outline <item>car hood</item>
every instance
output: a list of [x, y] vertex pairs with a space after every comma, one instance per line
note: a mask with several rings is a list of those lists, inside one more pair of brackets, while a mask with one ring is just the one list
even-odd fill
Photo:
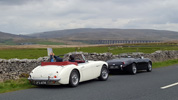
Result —
[[117, 58], [119, 59], [114, 59], [106, 61], [109, 63], [110, 61], [110, 63], [115, 62], [123, 62], [131, 60], [134, 60], [134, 58]]

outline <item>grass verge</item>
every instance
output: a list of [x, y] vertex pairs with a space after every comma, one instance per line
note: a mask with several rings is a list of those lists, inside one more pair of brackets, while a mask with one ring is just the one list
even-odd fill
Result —
[[157, 68], [164, 67], [176, 64], [178, 64], [178, 59], [172, 59], [174, 60], [169, 60], [162, 62], [157, 62], [153, 63], [153, 68]]
[[28, 78], [20, 78], [22, 79], [14, 80], [10, 80], [3, 82], [0, 83], [0, 93], [10, 92], [20, 90], [31, 88], [36, 87], [32, 85], [31, 85], [27, 79]]

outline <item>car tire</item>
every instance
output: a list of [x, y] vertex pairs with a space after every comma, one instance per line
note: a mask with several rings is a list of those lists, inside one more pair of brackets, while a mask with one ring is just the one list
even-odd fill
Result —
[[137, 68], [135, 63], [132, 63], [131, 67], [130, 68], [130, 74], [135, 75], [137, 72]]
[[79, 82], [79, 74], [77, 70], [72, 70], [71, 75], [70, 73], [69, 84], [71, 87], [75, 87], [78, 86]]
[[101, 71], [99, 78], [99, 80], [104, 81], [106, 81], [108, 79], [109, 75], [109, 71], [106, 65], [103, 65]]
[[152, 66], [151, 62], [148, 62], [147, 68], [147, 72], [151, 72], [152, 70]]

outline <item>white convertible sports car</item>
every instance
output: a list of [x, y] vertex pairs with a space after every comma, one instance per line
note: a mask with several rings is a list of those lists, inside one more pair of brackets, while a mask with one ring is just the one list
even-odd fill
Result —
[[79, 83], [85, 81], [97, 78], [100, 80], [104, 81], [108, 79], [109, 74], [108, 73], [108, 65], [106, 62], [102, 61], [87, 61], [84, 56], [83, 54], [77, 54], [72, 54], [73, 57], [74, 55], [75, 61], [75, 62], [64, 61], [62, 62], [42, 62], [40, 66], [38, 66], [32, 70], [28, 79], [32, 85], [53, 85], [68, 84], [73, 87], [77, 86]]

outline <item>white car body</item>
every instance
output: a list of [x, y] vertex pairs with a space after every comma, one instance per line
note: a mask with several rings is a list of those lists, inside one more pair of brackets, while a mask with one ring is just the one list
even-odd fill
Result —
[[[65, 61], [65, 62], [44, 62], [44, 64], [39, 66], [32, 70], [28, 79], [32, 84], [37, 85], [56, 85], [65, 84], [69, 84], [71, 72], [74, 70], [76, 70], [79, 74], [79, 82], [81, 82], [97, 78], [101, 75], [101, 71], [103, 66], [106, 66], [108, 69], [108, 64], [106, 62], [102, 61], [85, 61], [84, 63], [80, 63], [72, 62]], [[46, 66], [45, 64], [46, 63]]]

